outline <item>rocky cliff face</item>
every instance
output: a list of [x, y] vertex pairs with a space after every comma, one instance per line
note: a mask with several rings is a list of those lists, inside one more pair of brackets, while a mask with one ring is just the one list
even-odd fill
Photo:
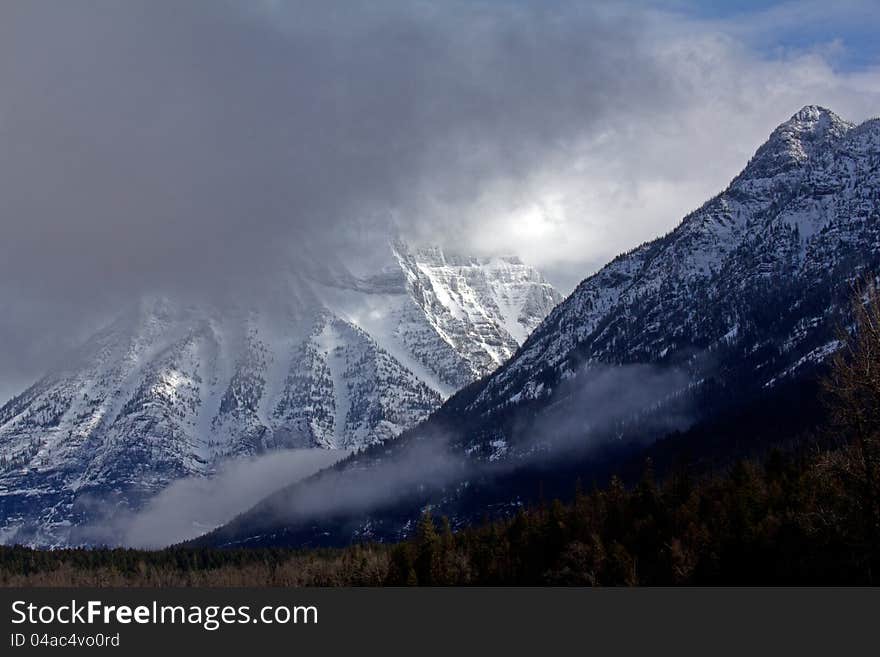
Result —
[[487, 374], [512, 354], [522, 339], [559, 300], [557, 293], [532, 269], [512, 259], [447, 258], [440, 249], [411, 251], [397, 243], [391, 251], [387, 268], [375, 276], [357, 279], [342, 268], [287, 275], [265, 299], [232, 307], [186, 306], [169, 299], [148, 299], [137, 304], [94, 337], [61, 366], [0, 409], [0, 515], [4, 540], [54, 544], [68, 541], [71, 530], [95, 515], [93, 505], [112, 499], [124, 507], [136, 507], [178, 477], [210, 474], [223, 459], [297, 446], [357, 450], [395, 437], [424, 418], [457, 388]]

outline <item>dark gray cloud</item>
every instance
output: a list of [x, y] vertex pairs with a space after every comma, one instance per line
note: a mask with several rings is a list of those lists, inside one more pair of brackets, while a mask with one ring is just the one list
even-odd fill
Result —
[[547, 268], [566, 289], [612, 253], [661, 232], [728, 179], [771, 128], [806, 102], [836, 103], [860, 116], [878, 97], [875, 73], [838, 74], [814, 56], [776, 62], [748, 54], [721, 27], [634, 5], [525, 2], [379, 2], [99, 0], [15, 0], [0, 4], [0, 327], [0, 397], [43, 370], [62, 350], [123, 301], [149, 291], [203, 295], [237, 282], [256, 288], [307, 242], [310, 253], [346, 253], [382, 239], [391, 226], [410, 237], [480, 251], [513, 251]]
[[220, 275], [241, 274], [274, 257], [287, 255], [283, 246], [304, 231], [317, 240], [392, 209], [407, 218], [431, 197], [458, 204], [479, 192], [485, 179], [521, 173], [635, 92], [655, 98], [664, 88], [646, 53], [613, 47], [620, 38], [638, 42], [627, 21], [589, 16], [575, 23], [544, 11], [482, 10], [463, 6], [438, 13], [419, 3], [337, 6], [306, 2], [241, 6], [214, 2], [7, 3], [0, 33], [2, 99], [0, 165], [4, 210], [3, 276], [37, 292], [75, 294], [85, 287], [107, 288], [214, 281]]

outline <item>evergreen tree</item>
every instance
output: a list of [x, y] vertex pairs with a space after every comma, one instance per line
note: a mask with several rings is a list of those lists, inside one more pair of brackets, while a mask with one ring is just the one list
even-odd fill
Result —
[[425, 511], [421, 518], [416, 530], [415, 541], [416, 545], [415, 572], [417, 580], [420, 585], [434, 585], [439, 583], [439, 573], [440, 539], [437, 533], [430, 511]]

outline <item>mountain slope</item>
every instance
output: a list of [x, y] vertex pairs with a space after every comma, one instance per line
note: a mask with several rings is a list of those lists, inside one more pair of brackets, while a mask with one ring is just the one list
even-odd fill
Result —
[[[525, 490], [486, 483], [487, 479], [512, 479], [510, 472], [543, 457], [544, 478], [571, 471], [566, 460], [587, 463], [599, 452], [635, 446], [782, 390], [793, 399], [837, 346], [836, 328], [849, 322], [847, 313], [852, 281], [880, 266], [880, 120], [870, 120], [856, 127], [823, 108], [808, 105], [778, 128], [726, 190], [689, 215], [669, 234], [626, 253], [586, 280], [544, 320], [505, 366], [450, 398], [430, 419], [395, 442], [391, 449], [367, 451], [313, 479], [276, 494], [226, 528], [205, 537], [204, 544], [343, 543], [360, 536], [396, 537], [407, 533], [413, 511], [430, 504], [462, 521], [460, 500], [480, 482], [493, 491], [477, 514], [493, 505], [514, 505]], [[442, 474], [430, 468], [402, 482], [394, 499], [383, 497], [370, 506], [342, 503], [317, 518], [306, 501], [312, 488], [345, 481], [351, 472], [380, 471], [395, 459], [404, 465], [428, 444], [460, 461]]]
[[808, 105], [778, 128], [729, 187], [686, 218], [671, 234], [624, 254], [581, 284], [528, 339], [514, 360], [496, 373], [460, 411], [473, 412], [513, 400], [517, 403], [550, 398], [556, 386], [589, 363], [655, 363], [687, 370], [694, 381], [704, 376], [745, 377], [759, 385], [768, 385], [810, 363], [820, 360], [835, 347], [833, 331], [849, 293], [849, 283], [862, 271], [875, 268], [880, 248], [878, 213], [880, 120], [869, 121], [857, 128], [824, 109]]
[[517, 349], [517, 340], [531, 330], [560, 298], [534, 270], [514, 260], [448, 259], [439, 249], [409, 251], [402, 243], [389, 251], [389, 266], [378, 275], [359, 280], [340, 265], [280, 274], [271, 291], [249, 303], [186, 305], [167, 299], [147, 299], [135, 305], [79, 349], [67, 362], [0, 409], [0, 539], [46, 544], [76, 542], [76, 528], [116, 505], [133, 509], [173, 481], [190, 475], [209, 476], [224, 459], [260, 454], [273, 449], [307, 447], [356, 450], [392, 439], [424, 418], [458, 387], [488, 373]]

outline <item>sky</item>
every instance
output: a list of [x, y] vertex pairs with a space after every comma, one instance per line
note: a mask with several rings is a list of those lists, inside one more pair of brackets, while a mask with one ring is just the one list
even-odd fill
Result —
[[10, 0], [0, 4], [0, 401], [22, 390], [122, 304], [145, 293], [208, 295], [234, 281], [256, 288], [304, 248], [354, 261], [379, 248], [391, 233], [469, 254], [516, 254], [539, 269], [565, 293], [615, 255], [672, 229], [684, 215], [724, 188], [773, 129], [806, 104], [822, 104], [855, 123], [880, 114], [880, 3], [865, 1], [703, 3], [686, 0], [597, 3], [558, 0], [404, 1], [168, 0]]

